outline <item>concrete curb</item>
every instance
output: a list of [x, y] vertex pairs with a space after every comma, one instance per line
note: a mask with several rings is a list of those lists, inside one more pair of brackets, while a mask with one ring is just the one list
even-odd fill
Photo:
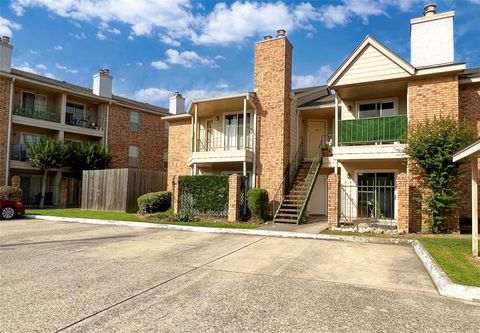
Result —
[[480, 287], [468, 286], [453, 283], [443, 270], [438, 265], [425, 248], [418, 241], [414, 241], [412, 245], [417, 255], [422, 262], [435, 284], [440, 295], [448, 297], [471, 301], [475, 301], [480, 302]]
[[321, 234], [317, 234], [293, 232], [251, 229], [219, 228], [207, 227], [187, 226], [167, 224], [159, 224], [143, 222], [134, 222], [109, 220], [61, 217], [37, 215], [25, 215], [24, 217], [30, 219], [48, 220], [64, 222], [106, 225], [115, 225], [142, 228], [150, 228], [183, 231], [234, 234], [264, 236], [288, 238], [314, 239], [336, 241], [385, 244], [406, 245], [413, 246], [415, 252], [423, 264], [430, 275], [440, 295], [453, 298], [471, 301], [480, 301], [480, 288], [471, 286], [467, 286], [453, 283], [421, 244], [417, 240], [352, 236]]

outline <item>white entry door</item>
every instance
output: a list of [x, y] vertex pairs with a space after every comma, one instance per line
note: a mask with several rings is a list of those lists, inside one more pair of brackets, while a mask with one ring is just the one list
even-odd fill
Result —
[[310, 198], [307, 208], [309, 214], [314, 215], [327, 215], [327, 188], [326, 175], [318, 175], [317, 179]]
[[308, 121], [307, 126], [307, 158], [313, 158], [317, 155], [319, 151], [319, 147], [321, 143], [322, 137], [326, 135], [326, 122], [322, 120], [320, 121]]

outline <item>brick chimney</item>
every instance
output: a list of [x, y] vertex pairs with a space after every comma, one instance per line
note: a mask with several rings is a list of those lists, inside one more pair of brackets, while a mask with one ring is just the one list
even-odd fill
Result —
[[13, 46], [9, 43], [10, 39], [8, 36], [2, 36], [0, 43], [0, 71], [9, 72], [11, 71]]
[[292, 66], [292, 52], [293, 48], [286, 36], [286, 30], [277, 30], [276, 38], [269, 35], [264, 36], [264, 40], [256, 43], [255, 51], [254, 87], [258, 100], [258, 134], [257, 138], [259, 169], [256, 174], [261, 175], [258, 186], [266, 189], [269, 193], [270, 200], [272, 200], [283, 179], [284, 171], [289, 162], [290, 146], [290, 121]]
[[180, 92], [175, 92], [173, 96], [169, 98], [169, 112], [172, 114], [180, 114], [185, 112], [185, 99]]
[[105, 69], [100, 69], [98, 73], [96, 73], [93, 77], [93, 93], [98, 96], [109, 98], [113, 97], [112, 96], [112, 85], [113, 77], [109, 75], [109, 69], [103, 68]]
[[437, 13], [435, 4], [431, 4], [424, 7], [423, 16], [418, 18], [412, 19], [410, 21], [411, 28], [410, 32], [411, 38], [411, 64], [416, 67], [432, 66], [437, 65], [452, 63], [454, 62], [454, 40], [453, 25], [454, 11], [442, 13]]

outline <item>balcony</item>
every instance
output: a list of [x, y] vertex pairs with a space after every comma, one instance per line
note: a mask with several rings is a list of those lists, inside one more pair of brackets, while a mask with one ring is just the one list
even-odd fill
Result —
[[211, 128], [205, 129], [201, 129], [192, 153], [190, 154], [188, 164], [191, 165], [197, 163], [232, 162], [252, 162], [253, 158], [253, 150], [255, 137], [253, 129], [246, 127], [246, 138], [243, 134], [243, 125], [228, 125], [223, 127], [223, 131]]
[[339, 145], [343, 146], [360, 145], [368, 145], [386, 143], [404, 143], [407, 138], [407, 115], [400, 115], [396, 116], [380, 117], [339, 121]]
[[41, 105], [36, 105], [33, 107], [28, 107], [17, 105], [14, 107], [13, 114], [18, 116], [47, 121], [59, 123], [60, 121], [60, 113], [55, 108], [51, 108]]

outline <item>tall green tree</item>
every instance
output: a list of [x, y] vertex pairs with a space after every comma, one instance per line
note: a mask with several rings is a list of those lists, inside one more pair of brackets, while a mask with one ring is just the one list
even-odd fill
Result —
[[53, 138], [47, 138], [47, 139], [34, 142], [27, 145], [27, 154], [31, 165], [38, 168], [43, 172], [42, 187], [40, 202], [40, 208], [44, 208], [46, 187], [48, 173], [51, 169], [64, 167], [63, 166], [69, 155], [67, 147], [63, 142]]
[[433, 233], [437, 233], [443, 231], [443, 221], [448, 210], [456, 207], [457, 192], [454, 183], [460, 163], [452, 161], [453, 155], [461, 149], [465, 147], [476, 139], [477, 135], [475, 129], [465, 122], [450, 118], [437, 118], [433, 120], [427, 120], [409, 132], [408, 141], [406, 152], [415, 163], [414, 172], [422, 176], [425, 185], [427, 189], [423, 196], [423, 200], [426, 205], [425, 212], [427, 215], [430, 228]]
[[77, 178], [81, 179], [83, 170], [92, 170], [105, 169], [109, 168], [112, 159], [112, 155], [110, 151], [104, 148], [99, 144], [95, 142], [85, 142], [77, 144], [71, 144], [69, 147], [69, 159], [67, 163], [71, 168]]

